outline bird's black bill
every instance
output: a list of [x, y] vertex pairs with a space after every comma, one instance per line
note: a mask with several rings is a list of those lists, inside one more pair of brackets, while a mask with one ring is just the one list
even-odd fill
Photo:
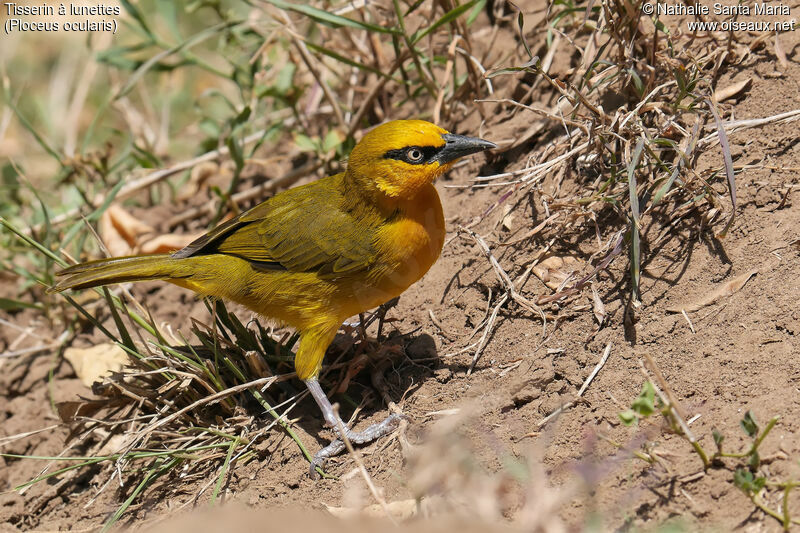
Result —
[[482, 139], [454, 134], [442, 134], [442, 137], [447, 143], [441, 148], [433, 159], [441, 164], [445, 164], [465, 156], [498, 147], [493, 143]]

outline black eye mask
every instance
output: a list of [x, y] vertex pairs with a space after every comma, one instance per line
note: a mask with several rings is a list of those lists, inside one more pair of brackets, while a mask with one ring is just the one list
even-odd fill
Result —
[[[389, 150], [384, 154], [384, 158], [396, 159], [411, 164], [426, 164], [437, 161], [441, 164], [445, 164], [461, 157], [489, 149], [496, 148], [495, 144], [481, 139], [448, 133], [441, 135], [446, 144], [437, 147], [433, 146], [410, 146], [400, 149]], [[419, 160], [412, 160], [408, 158], [408, 153], [411, 149], [420, 151], [424, 156]]]
[[[422, 164], [427, 164], [433, 161], [441, 150], [445, 145], [439, 147], [429, 146], [410, 146], [400, 149], [389, 150], [382, 156], [386, 159], [394, 159], [408, 163], [417, 165]], [[408, 157], [408, 153], [413, 150], [417, 150], [422, 154], [422, 158], [418, 160], [413, 160]]]

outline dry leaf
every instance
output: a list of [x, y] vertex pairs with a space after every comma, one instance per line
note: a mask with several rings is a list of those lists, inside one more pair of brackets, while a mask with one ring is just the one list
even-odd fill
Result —
[[502, 223], [501, 223], [503, 228], [509, 231], [513, 231], [513, 219], [514, 221], [513, 207], [507, 204], [504, 208]]
[[202, 233], [196, 233], [187, 235], [171, 234], [161, 235], [145, 242], [139, 248], [139, 252], [143, 254], [149, 254], [168, 253], [176, 250], [180, 250], [204, 234]]
[[554, 290], [558, 289], [564, 281], [581, 268], [582, 264], [580, 260], [572, 256], [551, 256], [539, 262], [532, 270], [535, 275], [540, 278], [545, 285]]
[[737, 277], [721, 285], [697, 302], [693, 302], [667, 308], [667, 312], [673, 313], [690, 312], [696, 311], [714, 303], [722, 298], [730, 296], [742, 289], [749, 279], [757, 274], [759, 270], [754, 270]]
[[138, 237], [144, 234], [153, 232], [153, 228], [134, 217], [117, 204], [112, 204], [101, 216], [99, 227], [100, 235], [111, 256], [130, 255], [136, 246]]
[[183, 186], [176, 200], [182, 201], [192, 197], [198, 193], [209, 179], [220, 172], [220, 167], [215, 161], [204, 161], [194, 166], [191, 172], [189, 181]]
[[[380, 504], [375, 504], [363, 508], [341, 507], [326, 506], [327, 511], [335, 517], [345, 519], [356, 519], [359, 517], [382, 518], [388, 516]], [[417, 500], [412, 499], [397, 501], [386, 503], [386, 509], [391, 517], [398, 521], [403, 521], [415, 517], [419, 508]]]
[[66, 422], [74, 421], [78, 417], [89, 417], [94, 415], [100, 410], [109, 406], [108, 402], [104, 400], [84, 400], [82, 401], [70, 401], [60, 402], [56, 404], [56, 411], [61, 421]]
[[114, 372], [119, 372], [129, 360], [128, 356], [122, 348], [116, 344], [105, 343], [87, 348], [67, 348], [63, 356], [69, 361], [79, 378], [87, 387], [91, 387], [93, 383]]
[[714, 92], [713, 99], [716, 102], [720, 102], [732, 97], [736, 96], [741, 92], [749, 87], [752, 82], [752, 78], [747, 78], [747, 79], [729, 86], [725, 87]]
[[600, 327], [604, 326], [607, 316], [607, 312], [605, 307], [595, 287], [594, 282], [591, 285], [593, 304], [593, 313]]
[[95, 452], [97, 456], [110, 455], [118, 453], [128, 445], [136, 438], [134, 434], [128, 433], [121, 433], [113, 435], [105, 441], [101, 448]]
[[789, 65], [785, 52], [784, 52], [779, 40], [779, 33], [775, 33], [774, 48], [775, 54], [780, 64], [783, 69], [787, 69]]

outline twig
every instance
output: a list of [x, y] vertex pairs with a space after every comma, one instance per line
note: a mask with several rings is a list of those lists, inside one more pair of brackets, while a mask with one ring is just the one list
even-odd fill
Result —
[[295, 30], [294, 25], [285, 11], [281, 10], [282, 17], [283, 17], [287, 26], [285, 29], [292, 39], [304, 62], [314, 78], [320, 86], [326, 98], [330, 102], [337, 119], [343, 128], [346, 125], [343, 114], [338, 102], [338, 98], [332, 93], [330, 88], [313, 64], [313, 58], [309, 51], [303, 39]]
[[428, 312], [432, 323], [437, 327], [439, 331], [447, 340], [452, 341], [455, 339], [447, 332], [434, 314], [432, 309], [429, 309]]
[[640, 359], [640, 367], [641, 371], [647, 380], [651, 382], [656, 393], [659, 397], [664, 405], [669, 410], [671, 417], [677, 424], [702, 461], [704, 468], [708, 468], [711, 464], [705, 451], [698, 442], [685, 420], [685, 416], [680, 405], [675, 401], [670, 388], [651, 356], [645, 352], [644, 356], [648, 365], [655, 376], [658, 384], [654, 383], [647, 370]]
[[442, 107], [447, 86], [447, 83], [452, 71], [454, 63], [456, 46], [461, 39], [461, 35], [455, 35], [448, 48], [448, 58], [441, 81], [436, 100], [433, 112], [433, 122], [437, 124], [440, 122]]
[[575, 155], [585, 150], [589, 147], [590, 143], [588, 141], [577, 146], [571, 150], [555, 158], [549, 160], [543, 163], [515, 171], [474, 178], [472, 182], [486, 182], [505, 177], [511, 177], [519, 175], [526, 175], [514, 181], [503, 183], [475, 183], [471, 185], [461, 185], [445, 186], [448, 188], [478, 188], [511, 184], [522, 183], [530, 184], [537, 178], [549, 172], [552, 168]]
[[[781, 122], [790, 122], [800, 119], [800, 108], [790, 111], [767, 117], [756, 119], [748, 119], [725, 122], [721, 124], [727, 133], [732, 134], [741, 130], [750, 128], [763, 126], [769, 124], [775, 124]], [[719, 139], [718, 133], [714, 132], [702, 138], [697, 142], [700, 147], [712, 144], [714, 141]]]
[[488, 336], [492, 329], [498, 313], [501, 307], [505, 304], [508, 299], [508, 293], [505, 293], [493, 310], [487, 322], [479, 342], [471, 363], [467, 372], [468, 377], [472, 372], [481, 355], [482, 351], [485, 347], [488, 341]]
[[[609, 341], [601, 358], [601, 359], [587, 378], [577, 393], [576, 398], [580, 398], [584, 394], [588, 387], [596, 376], [606, 363], [609, 357], [612, 345]], [[559, 407], [536, 424], [538, 428], [541, 428], [551, 420], [559, 415], [564, 411], [574, 406], [577, 401], [572, 400]]]
[[603, 355], [601, 359], [587, 378], [578, 393], [579, 397], [583, 395], [592, 381], [603, 367], [608, 359], [613, 344], [609, 342], [606, 347], [604, 351]]
[[489, 94], [494, 94], [493, 86], [490, 79], [485, 77], [486, 70], [477, 58], [472, 55], [465, 50], [457, 46], [456, 51], [461, 54], [468, 58], [482, 74]]
[[353, 116], [347, 133], [347, 137], [351, 137], [359, 127], [360, 122], [369, 107], [372, 103], [374, 99], [397, 69], [401, 66], [402, 62], [406, 59], [408, 52], [403, 52], [400, 56], [396, 58], [394, 63], [387, 73], [388, 76], [380, 78], [372, 87], [367, 95], [362, 102], [358, 110]]
[[548, 119], [559, 123], [563, 123], [582, 130], [587, 136], [590, 134], [590, 130], [586, 124], [563, 117], [546, 110], [535, 108], [529, 105], [523, 104], [515, 100], [504, 98], [502, 99], [482, 99], [476, 100], [476, 103], [502, 103], [512, 105], [519, 108], [524, 109], [543, 116]]
[[46, 427], [31, 431], [17, 434], [0, 438], [0, 447], [4, 446], [12, 442], [47, 431], [60, 427], [61, 424], [55, 424]]
[[356, 451], [349, 440], [346, 433], [347, 431], [339, 414], [338, 404], [334, 404], [333, 409], [338, 425], [338, 432], [349, 453], [355, 461], [362, 476], [373, 497], [381, 506], [384, 512], [393, 525], [398, 526], [397, 522], [395, 521], [390, 512], [386, 501], [382, 498], [368, 473], [361, 457]]
[[538, 313], [542, 320], [542, 325], [543, 329], [542, 336], [546, 336], [546, 317], [543, 311], [533, 302], [524, 297], [516, 291], [514, 284], [508, 275], [500, 265], [483, 238], [475, 232], [465, 227], [459, 226], [459, 231], [467, 234], [472, 237], [487, 257], [494, 270], [506, 291], [503, 296], [493, 310], [480, 341], [472, 362], [467, 372], [467, 376], [471, 374], [488, 339], [488, 335], [491, 330], [500, 308], [507, 302], [509, 298], [514, 300], [517, 304], [532, 313]]
[[22, 355], [37, 353], [55, 348], [61, 345], [61, 342], [53, 342], [55, 343], [40, 345], [36, 346], [12, 351], [7, 351], [0, 353], [0, 359], [5, 358], [10, 358]]
[[691, 331], [694, 335], [696, 333], [695, 329], [685, 309], [681, 309], [681, 312], [683, 316], [688, 324]]
[[213, 403], [221, 399], [239, 392], [263, 385], [270, 385], [275, 382], [289, 378], [286, 376], [269, 376], [271, 377], [262, 378], [238, 385], [229, 388], [200, 399], [185, 407], [155, 422], [146, 428], [147, 432], [151, 432], [159, 427], [164, 425], [181, 416], [185, 413], [193, 410], [200, 406]]

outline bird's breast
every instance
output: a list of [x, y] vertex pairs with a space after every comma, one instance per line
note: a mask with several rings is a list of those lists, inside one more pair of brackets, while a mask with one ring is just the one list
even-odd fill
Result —
[[380, 288], [396, 296], [422, 277], [439, 257], [445, 239], [445, 226], [441, 203], [435, 188], [429, 184], [413, 199], [400, 206], [397, 214], [380, 229], [376, 236], [376, 247], [378, 251], [378, 263], [383, 266], [379, 281]]

